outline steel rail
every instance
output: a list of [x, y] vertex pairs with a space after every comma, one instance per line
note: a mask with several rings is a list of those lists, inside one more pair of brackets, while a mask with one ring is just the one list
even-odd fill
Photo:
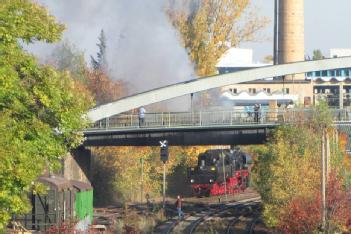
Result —
[[241, 206], [247, 207], [245, 206], [252, 204], [250, 203], [254, 203], [261, 200], [260, 199], [259, 197], [255, 197], [257, 198], [252, 198], [243, 200], [235, 203], [236, 204], [227, 204], [224, 208], [220, 208], [219, 210], [212, 212], [196, 220], [192, 223], [189, 225], [191, 225], [188, 232], [189, 234], [193, 234], [199, 225], [214, 215], [219, 214], [231, 209], [237, 208]]
[[254, 233], [254, 229], [256, 224], [260, 219], [261, 218], [258, 217], [254, 218], [250, 226], [249, 234], [253, 234]]
[[[167, 225], [168, 227], [160, 232], [160, 233], [167, 234], [171, 233], [177, 225], [183, 224], [184, 222], [188, 221], [189, 218], [193, 217], [192, 215], [186, 214], [184, 218], [182, 220], [178, 220], [178, 219], [171, 222], [170, 225]], [[252, 198], [247, 199], [236, 201], [238, 202], [232, 202], [225, 205], [226, 206], [234, 206], [241, 205], [237, 203], [248, 201], [251, 199], [257, 199], [260, 197], [254, 197]], [[205, 206], [200, 210], [197, 212], [210, 212], [211, 207], [210, 209], [208, 206]], [[215, 211], [219, 211], [224, 208], [223, 207], [219, 209], [215, 209]], [[192, 221], [188, 226], [189, 226], [195, 221]], [[255, 193], [247, 193], [250, 194], [257, 194]], [[216, 205], [214, 204], [208, 204], [211, 205]], [[169, 219], [166, 223], [170, 221]], [[205, 213], [204, 215], [206, 215]]]
[[[240, 218], [247, 214], [252, 213], [252, 211], [250, 212], [250, 211], [243, 214], [242, 214], [238, 217], [236, 217], [229, 222], [226, 229], [226, 234], [230, 234], [231, 232], [232, 227], [233, 229], [234, 224], [238, 223], [240, 220]], [[254, 218], [251, 222], [251, 223], [247, 228], [247, 232], [251, 234], [251, 232], [252, 234], [255, 226], [256, 220], [259, 218]], [[253, 204], [250, 204], [247, 206], [252, 205], [257, 205], [257, 203]]]

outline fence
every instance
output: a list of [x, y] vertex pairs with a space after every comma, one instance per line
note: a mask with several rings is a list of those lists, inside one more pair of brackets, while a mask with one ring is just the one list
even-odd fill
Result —
[[[173, 112], [151, 113], [147, 113], [141, 122], [137, 114], [123, 114], [104, 119], [97, 122], [94, 125], [90, 130], [117, 129], [157, 128], [195, 127], [226, 126], [257, 124], [279, 124], [290, 123], [311, 117], [313, 113], [311, 109], [262, 109], [258, 111], [251, 110], [231, 111], [211, 111], [189, 112]], [[345, 109], [339, 110], [332, 110], [333, 119], [336, 121], [348, 121], [351, 116], [351, 112]]]

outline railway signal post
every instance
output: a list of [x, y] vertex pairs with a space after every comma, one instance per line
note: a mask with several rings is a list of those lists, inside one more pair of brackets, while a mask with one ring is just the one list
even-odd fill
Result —
[[165, 184], [166, 182], [166, 166], [165, 166], [168, 159], [169, 154], [168, 149], [168, 144], [167, 140], [163, 140], [165, 141], [160, 141], [160, 158], [162, 162], [163, 160], [163, 208], [165, 208], [165, 204], [166, 188]]

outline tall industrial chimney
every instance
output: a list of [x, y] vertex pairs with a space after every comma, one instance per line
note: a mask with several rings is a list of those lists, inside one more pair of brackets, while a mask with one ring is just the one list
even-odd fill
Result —
[[[280, 64], [293, 62], [300, 61], [304, 61], [305, 57], [304, 44], [304, 0], [280, 0], [278, 6], [279, 10], [278, 21], [278, 63]], [[305, 79], [304, 74], [296, 74], [294, 77], [290, 75], [285, 77], [285, 79]]]

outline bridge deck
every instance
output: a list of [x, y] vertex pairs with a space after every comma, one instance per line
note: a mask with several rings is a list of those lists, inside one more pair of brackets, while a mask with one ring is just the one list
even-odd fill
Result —
[[246, 127], [254, 126], [258, 124], [266, 124], [270, 125], [275, 124], [280, 124], [293, 121], [311, 113], [310, 111], [300, 110], [297, 111], [293, 110], [286, 111], [276, 110], [273, 111], [269, 110], [263, 110], [258, 112], [250, 111], [220, 111], [212, 112], [208, 111], [196, 112], [186, 112], [174, 113], [170, 112], [158, 113], [153, 113], [145, 114], [144, 120], [140, 120], [138, 115], [134, 114], [123, 114], [97, 121], [89, 131], [100, 130], [106, 130], [111, 129], [115, 130], [120, 129], [127, 129], [132, 130], [141, 128], [145, 130], [155, 128], [159, 129], [166, 128], [170, 128], [174, 129], [181, 128], [191, 128], [216, 127], [223, 126], [228, 127], [232, 126], [239, 127], [241, 126]]
[[[281, 124], [289, 124], [298, 121], [302, 119], [311, 118], [312, 110], [304, 109], [271, 110], [263, 109], [259, 112], [249, 111], [230, 111], [175, 113], [151, 113], [145, 114], [144, 121], [139, 121], [139, 116], [134, 114], [124, 114], [101, 120], [95, 123], [93, 127], [84, 131], [86, 138], [85, 145], [132, 145], [136, 146], [149, 145], [157, 145], [159, 140], [168, 139], [171, 145], [182, 145], [247, 144], [257, 144], [264, 143], [270, 130]], [[333, 112], [335, 123], [339, 130], [349, 134], [351, 131], [349, 117], [349, 112], [346, 110], [334, 110]]]

